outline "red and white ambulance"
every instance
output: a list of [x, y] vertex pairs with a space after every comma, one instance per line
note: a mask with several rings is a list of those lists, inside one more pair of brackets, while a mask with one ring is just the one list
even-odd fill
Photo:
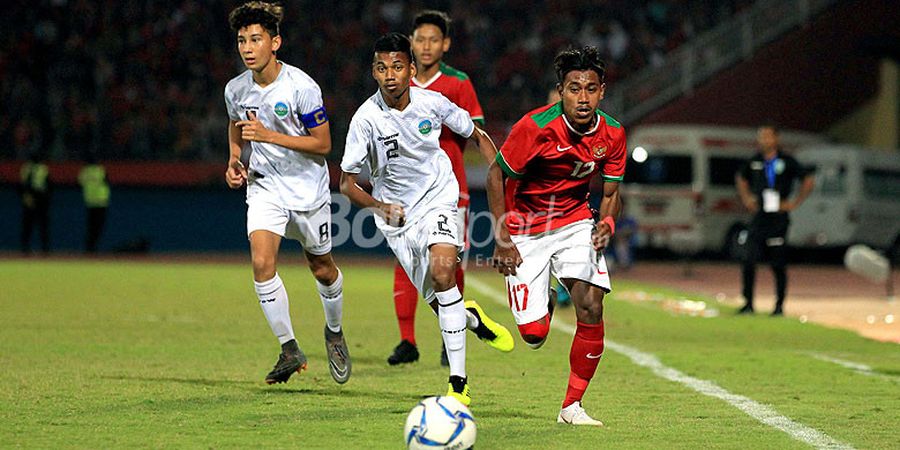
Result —
[[[625, 204], [625, 213], [631, 215], [638, 224], [638, 246], [668, 249], [683, 255], [690, 255], [703, 251], [730, 252], [744, 223], [750, 218], [740, 202], [735, 186], [735, 174], [741, 166], [757, 149], [756, 128], [725, 127], [704, 125], [646, 125], [634, 128], [628, 135], [629, 155], [624, 182], [621, 187]], [[782, 146], [788, 153], [803, 145], [823, 143], [825, 139], [815, 134], [785, 130], [780, 132]]]

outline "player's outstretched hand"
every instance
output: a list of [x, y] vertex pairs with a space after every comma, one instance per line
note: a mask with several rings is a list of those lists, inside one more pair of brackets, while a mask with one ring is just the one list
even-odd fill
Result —
[[402, 206], [396, 204], [384, 203], [379, 203], [377, 207], [379, 213], [386, 223], [392, 226], [401, 227], [405, 224], [405, 212]]
[[495, 268], [497, 268], [498, 272], [504, 275], [516, 275], [516, 268], [524, 262], [515, 244], [508, 239], [496, 239], [492, 263]]
[[241, 136], [244, 141], [269, 142], [271, 131], [266, 128], [258, 119], [256, 115], [253, 111], [249, 111], [248, 114], [249, 120], [245, 120], [236, 122], [235, 125], [241, 128]]
[[225, 179], [228, 186], [233, 189], [239, 188], [247, 181], [247, 170], [239, 159], [232, 159], [229, 163], [229, 165], [225, 173]]
[[596, 223], [591, 235], [591, 241], [594, 249], [599, 252], [605, 250], [609, 245], [612, 235], [612, 230], [608, 224], [602, 221]]

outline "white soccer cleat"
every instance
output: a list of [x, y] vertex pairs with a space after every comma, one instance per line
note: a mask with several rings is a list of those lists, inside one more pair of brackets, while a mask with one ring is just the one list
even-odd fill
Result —
[[561, 409], [557, 419], [557, 423], [563, 423], [575, 425], [603, 426], [603, 423], [590, 417], [583, 408], [580, 401], [577, 401], [565, 408]]

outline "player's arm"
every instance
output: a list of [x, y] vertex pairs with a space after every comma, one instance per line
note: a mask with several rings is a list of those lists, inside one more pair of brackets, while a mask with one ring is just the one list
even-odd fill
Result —
[[495, 247], [493, 264], [503, 275], [516, 275], [516, 268], [522, 263], [522, 259], [515, 245], [511, 240], [509, 231], [505, 222], [505, 205], [504, 180], [505, 176], [503, 170], [497, 162], [498, 152], [495, 145], [488, 134], [482, 129], [477, 126], [469, 140], [475, 142], [489, 166], [486, 184], [489, 207], [495, 226]]
[[814, 189], [815, 180], [813, 171], [806, 167], [802, 166], [794, 158], [790, 158], [790, 165], [793, 166], [798, 176], [801, 180], [801, 185], [797, 194], [792, 199], [782, 202], [780, 209], [787, 212], [792, 211], [801, 205]]
[[591, 238], [592, 244], [596, 251], [603, 251], [609, 244], [612, 236], [615, 232], [615, 225], [621, 211], [621, 201], [619, 187], [620, 182], [624, 179], [625, 167], [627, 158], [626, 141], [624, 130], [621, 130], [616, 136], [611, 147], [609, 156], [604, 165], [602, 173], [603, 182], [602, 196], [599, 207], [599, 220], [595, 225]]
[[604, 180], [603, 187], [603, 195], [600, 202], [599, 211], [600, 220], [596, 225], [592, 237], [592, 244], [595, 250], [600, 251], [604, 250], [609, 244], [612, 236], [615, 230], [615, 222], [619, 217], [621, 210], [621, 201], [618, 181]]
[[274, 132], [270, 142], [277, 145], [296, 151], [322, 156], [326, 156], [331, 150], [331, 142], [330, 125], [328, 122], [314, 128], [308, 129], [310, 135], [306, 136], [292, 136]]
[[244, 141], [263, 142], [278, 145], [296, 151], [321, 156], [327, 155], [331, 149], [330, 124], [326, 121], [312, 128], [307, 125], [309, 136], [292, 136], [267, 129], [258, 119], [255, 114], [250, 114], [250, 120], [243, 120], [235, 123], [241, 130], [240, 136]]
[[523, 261], [516, 245], [512, 242], [505, 218], [507, 213], [505, 205], [505, 175], [499, 163], [495, 159], [489, 167], [486, 185], [488, 201], [494, 225], [494, 237], [495, 243], [492, 264], [503, 275], [516, 275], [516, 269]]
[[803, 177], [800, 189], [798, 193], [788, 204], [786, 208], [782, 208], [788, 211], [792, 211], [801, 205], [810, 194], [813, 191], [815, 182], [813, 173], [809, 173]]
[[371, 144], [374, 139], [372, 126], [365, 120], [358, 118], [358, 112], [351, 120], [346, 138], [341, 166], [342, 172], [339, 185], [340, 191], [350, 200], [352, 204], [360, 208], [370, 209], [383, 218], [385, 222], [393, 226], [402, 226], [405, 222], [405, 213], [402, 206], [379, 201], [373, 197], [359, 185], [358, 176], [364, 166]]
[[393, 226], [403, 226], [405, 223], [405, 212], [401, 205], [380, 202], [373, 197], [360, 186], [358, 182], [358, 174], [343, 171], [340, 180], [340, 189], [341, 193], [348, 197], [352, 204], [360, 208], [366, 209], [370, 209], [380, 216], [389, 224]]
[[[489, 206], [495, 223], [499, 224], [503, 223], [499, 219], [503, 217], [505, 213], [504, 192], [504, 175], [502, 170], [496, 162], [498, 151], [494, 143], [486, 131], [476, 125], [472, 134], [469, 138], [469, 142], [474, 142], [478, 147], [482, 155], [489, 166], [487, 180], [486, 182]], [[504, 242], [509, 242], [509, 234], [507, 229]], [[504, 231], [506, 229], [505, 224], [503, 224]]]
[[478, 146], [479, 150], [487, 163], [492, 164], [496, 158], [497, 150], [496, 146], [490, 137], [488, 133], [476, 124], [471, 136], [469, 137], [469, 141], [474, 143]]
[[506, 221], [506, 198], [505, 193], [507, 178], [518, 179], [524, 175], [525, 165], [534, 155], [536, 137], [531, 129], [520, 121], [512, 129], [504, 145], [497, 153], [488, 170], [487, 186], [489, 207], [493, 218], [495, 243], [493, 259], [493, 264], [503, 275], [516, 275], [516, 269], [523, 261], [517, 248], [511, 239], [510, 234]]
[[[485, 128], [485, 123], [484, 114], [473, 85], [470, 79], [466, 79], [462, 84], [458, 97], [458, 105], [469, 113], [470, 116], [475, 125], [483, 129]], [[469, 140], [467, 143], [466, 150], [470, 149], [473, 140]], [[491, 156], [492, 161], [493, 156]]]
[[755, 196], [751, 193], [748, 181], [739, 171], [735, 176], [735, 184], [740, 198], [743, 204], [751, 213], [755, 213], [758, 209], [758, 204]]
[[230, 188], [236, 189], [242, 186], [247, 180], [247, 170], [240, 161], [241, 151], [244, 142], [241, 136], [241, 131], [235, 120], [230, 120], [228, 127], [229, 158], [225, 174], [225, 181]]

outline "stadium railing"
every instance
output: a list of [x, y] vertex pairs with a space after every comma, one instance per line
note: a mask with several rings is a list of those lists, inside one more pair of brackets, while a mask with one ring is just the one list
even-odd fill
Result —
[[796, 27], [804, 25], [815, 15], [838, 1], [835, 0], [759, 0], [751, 7], [712, 29], [699, 35], [666, 56], [660, 66], [646, 67], [619, 83], [604, 103], [605, 107], [625, 123], [632, 123], [667, 103], [683, 95], [688, 94], [698, 85], [723, 70], [751, 57], [756, 50]]

